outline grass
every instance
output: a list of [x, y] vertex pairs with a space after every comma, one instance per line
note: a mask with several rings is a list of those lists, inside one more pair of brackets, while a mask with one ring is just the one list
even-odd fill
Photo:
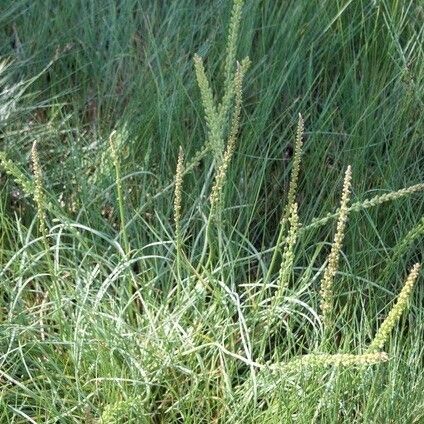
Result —
[[[245, 1], [234, 58], [250, 57], [250, 66], [243, 79], [243, 106], [236, 126], [230, 112], [238, 109], [235, 103], [214, 127], [210, 111], [204, 117], [205, 93], [198, 89], [193, 56], [201, 56], [215, 106], [232, 85], [226, 51], [231, 2], [159, 1], [26, 2], [8, 1], [0, 14], [0, 88], [1, 199], [0, 208], [0, 421], [6, 423], [111, 422], [369, 422], [418, 423], [424, 419], [424, 327], [422, 276], [418, 278], [408, 306], [383, 346], [390, 360], [360, 367], [357, 362], [381, 362], [364, 356], [382, 324], [414, 263], [422, 262], [424, 205], [422, 189], [365, 203], [369, 199], [424, 182], [423, 117], [424, 90], [422, 8], [412, 0], [292, 2]], [[339, 215], [318, 221], [335, 212], [341, 196], [344, 172], [350, 164], [352, 171], [351, 208], [330, 293], [334, 322], [329, 332], [322, 326], [320, 288]], [[296, 172], [296, 124], [300, 112], [304, 118], [303, 149], [295, 198], [290, 197], [290, 180]], [[232, 127], [238, 135], [234, 150], [224, 148]], [[274, 254], [285, 233], [292, 240]], [[289, 232], [279, 232], [282, 215]]]

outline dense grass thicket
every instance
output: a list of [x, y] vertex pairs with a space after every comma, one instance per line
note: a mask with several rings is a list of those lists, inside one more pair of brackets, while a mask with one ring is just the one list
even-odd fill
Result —
[[2, 0], [0, 12], [0, 423], [424, 423], [424, 280], [420, 269], [424, 248], [424, 7], [416, 0], [157, 1], [153, 0]]

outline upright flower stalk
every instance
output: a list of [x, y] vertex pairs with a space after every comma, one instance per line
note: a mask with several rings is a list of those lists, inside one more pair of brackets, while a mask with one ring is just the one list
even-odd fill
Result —
[[175, 179], [174, 209], [174, 213], [175, 233], [176, 243], [177, 255], [179, 258], [181, 251], [182, 240], [181, 229], [181, 219], [182, 197], [182, 190], [184, 167], [184, 156], [183, 151], [181, 146], [180, 146], [177, 163]]
[[125, 201], [122, 184], [121, 172], [120, 163], [120, 159], [116, 142], [116, 131], [113, 131], [109, 137], [109, 142], [111, 155], [115, 170], [115, 181], [117, 194], [117, 198], [119, 210], [120, 222], [120, 228], [121, 236], [124, 247], [125, 254], [128, 256], [130, 252], [130, 246], [128, 237], [127, 232], [126, 224], [125, 207], [124, 208]]
[[34, 141], [31, 151], [32, 166], [33, 170], [35, 184], [34, 185], [34, 200], [36, 204], [37, 208], [37, 212], [39, 224], [39, 230], [42, 236], [45, 244], [47, 241], [47, 234], [46, 217], [45, 200], [43, 186], [43, 176], [42, 169], [37, 149], [37, 143], [38, 142]]
[[321, 284], [321, 289], [320, 293], [321, 297], [320, 305], [324, 327], [327, 331], [332, 327], [333, 321], [333, 313], [334, 301], [333, 286], [334, 278], [338, 270], [339, 262], [339, 258], [344, 238], [348, 214], [348, 205], [350, 197], [351, 175], [352, 177], [351, 168], [349, 165], [345, 174], [340, 205], [340, 211], [337, 224], [336, 232], [329, 256], [328, 257], [328, 261]]
[[240, 119], [242, 100], [242, 85], [244, 76], [250, 64], [249, 58], [245, 58], [238, 66], [234, 80], [235, 98], [235, 103], [231, 126], [226, 148], [224, 153], [222, 162], [217, 171], [211, 192], [210, 199], [211, 206], [213, 210], [217, 207], [221, 199], [222, 190], [224, 185], [229, 165], [234, 153], [240, 124]]
[[299, 114], [296, 134], [295, 143], [293, 162], [289, 186], [289, 191], [286, 205], [283, 211], [281, 218], [279, 231], [273, 253], [267, 273], [264, 279], [264, 286], [269, 282], [275, 266], [286, 231], [287, 221], [294, 208], [295, 207], [297, 212], [297, 205], [295, 206], [297, 190], [299, 177], [303, 144], [304, 124], [303, 116]]
[[397, 301], [380, 327], [367, 350], [367, 353], [373, 353], [379, 351], [385, 344], [389, 337], [391, 332], [399, 320], [407, 306], [408, 300], [418, 277], [421, 266], [417, 262], [412, 268], [398, 297]]

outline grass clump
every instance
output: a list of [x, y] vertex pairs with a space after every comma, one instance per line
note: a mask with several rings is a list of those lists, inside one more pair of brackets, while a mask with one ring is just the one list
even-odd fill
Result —
[[[357, 146], [369, 122], [362, 105], [383, 132], [386, 115], [376, 105], [381, 97], [395, 101], [391, 90], [370, 84], [366, 97], [352, 74], [365, 73], [379, 48], [372, 32], [362, 41], [363, 31], [378, 31], [381, 14], [402, 26], [406, 21], [393, 10], [364, 16], [359, 5], [325, 3], [319, 12], [326, 25], [316, 23], [316, 10], [306, 1], [293, 6], [247, 4], [234, 0], [227, 39], [216, 48], [225, 52], [222, 60], [214, 61], [214, 46], [200, 44], [205, 34], [191, 34], [193, 42], [180, 46], [188, 54], [195, 50], [194, 71], [172, 55], [167, 57], [156, 40], [167, 26], [167, 45], [177, 47], [181, 36], [172, 33], [176, 21], [185, 35], [196, 8], [184, 0], [165, 9], [158, 3], [146, 6], [142, 38], [135, 24], [139, 11], [132, 2], [122, 2], [120, 10], [93, 2], [94, 20], [103, 14], [114, 33], [103, 53], [120, 54], [129, 30], [136, 50], [143, 49], [143, 87], [150, 97], [142, 110], [129, 103], [119, 119], [114, 118], [112, 97], [100, 97], [139, 74], [137, 64], [129, 76], [119, 55], [96, 69], [96, 61], [89, 62], [91, 83], [101, 70], [109, 85], [99, 90], [89, 113], [71, 113], [81, 107], [71, 92], [64, 95], [67, 105], [52, 102], [45, 117], [35, 102], [10, 114], [2, 137], [1, 168], [5, 175], [1, 201], [0, 336], [0, 422], [170, 422], [358, 422], [419, 420], [423, 413], [418, 389], [424, 385], [421, 363], [423, 331], [416, 323], [422, 319], [419, 255], [412, 250], [423, 235], [419, 201], [424, 184], [418, 183], [382, 194], [366, 194], [365, 200], [356, 192], [369, 191], [368, 182], [381, 184], [387, 172], [398, 181], [390, 152], [374, 164], [367, 183], [354, 176], [362, 173], [365, 159]], [[49, 65], [80, 64], [92, 34], [82, 34], [81, 50], [66, 49], [69, 61]], [[26, 194], [25, 210], [8, 207], [8, 190], [16, 185]], [[238, 51], [246, 47], [239, 32], [252, 30], [252, 57], [237, 61]], [[34, 173], [26, 172], [29, 135], [44, 135], [42, 148], [34, 144], [30, 153]], [[322, 129], [332, 125], [329, 137], [342, 137], [344, 145], [318, 143]], [[340, 81], [325, 73], [348, 62], [353, 66]], [[345, 172], [339, 209], [332, 209], [343, 174], [345, 154], [351, 163]], [[408, 120], [399, 112], [395, 119], [409, 137], [416, 137]], [[381, 58], [380, 71], [399, 89], [391, 66]], [[202, 4], [203, 26], [210, 29], [215, 11]], [[291, 116], [299, 116], [292, 149], [283, 144], [293, 127]], [[288, 61], [280, 61], [273, 39], [284, 37], [290, 46], [280, 43]], [[26, 128], [21, 121], [29, 109], [42, 121]], [[386, 312], [387, 305], [394, 297], [406, 269], [410, 272], [394, 305]], [[409, 90], [407, 99], [402, 99], [405, 117], [415, 116]], [[339, 64], [326, 56], [334, 47], [346, 59]], [[311, 35], [287, 34], [292, 26], [311, 30]], [[283, 87], [292, 100], [273, 103]], [[349, 56], [354, 44], [362, 42], [361, 52], [354, 59]], [[413, 175], [420, 165], [410, 159], [407, 171]], [[305, 57], [302, 53], [315, 34], [317, 41]], [[284, 31], [277, 19], [284, 15], [290, 23]], [[14, 16], [25, 4], [17, 2], [9, 12]], [[335, 220], [334, 241], [326, 225]], [[62, 82], [49, 83], [50, 97]], [[302, 96], [285, 83], [286, 79], [302, 90]], [[12, 148], [7, 137], [19, 141], [20, 149]], [[23, 56], [31, 44], [20, 44], [19, 54]], [[103, 127], [96, 114], [111, 120]], [[85, 76], [77, 65], [73, 78]], [[63, 142], [60, 150], [55, 148], [55, 136]], [[71, 4], [66, 10], [71, 18], [75, 12]], [[346, 20], [345, 9], [357, 18]], [[31, 5], [35, 19], [41, 11]], [[333, 39], [333, 25], [341, 34]], [[66, 207], [71, 200], [81, 207]], [[189, 84], [197, 78], [197, 91]], [[244, 5], [250, 11], [241, 19]], [[300, 47], [291, 44], [296, 35]], [[404, 314], [411, 299], [410, 314]]]

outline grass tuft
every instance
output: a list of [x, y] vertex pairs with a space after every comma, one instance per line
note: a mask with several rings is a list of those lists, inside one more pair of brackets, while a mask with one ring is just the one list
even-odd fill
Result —
[[[235, 0], [231, 2], [168, 2], [124, 0], [118, 2], [32, 2], [18, 0], [4, 4], [0, 17], [0, 129], [0, 422], [74, 423], [283, 422], [422, 422], [424, 313], [421, 275], [424, 202], [422, 91], [424, 76], [420, 7], [413, 0], [372, 2], [332, 1], [262, 2]], [[229, 21], [226, 38], [221, 30], [221, 21]], [[410, 270], [403, 287], [397, 285]]]

